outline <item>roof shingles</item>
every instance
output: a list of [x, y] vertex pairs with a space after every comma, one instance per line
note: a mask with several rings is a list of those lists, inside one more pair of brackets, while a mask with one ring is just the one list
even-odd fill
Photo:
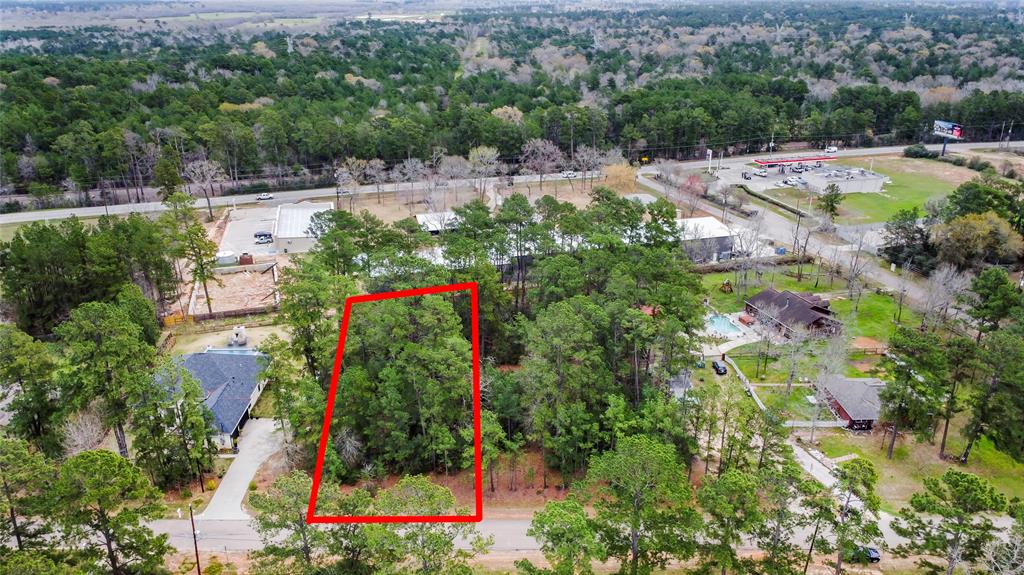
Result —
[[262, 354], [221, 353], [208, 351], [184, 355], [180, 359], [181, 365], [186, 368], [199, 383], [205, 395], [205, 403], [214, 415], [215, 425], [221, 433], [231, 434], [235, 431], [247, 408], [253, 392], [257, 386], [263, 366], [261, 362]]

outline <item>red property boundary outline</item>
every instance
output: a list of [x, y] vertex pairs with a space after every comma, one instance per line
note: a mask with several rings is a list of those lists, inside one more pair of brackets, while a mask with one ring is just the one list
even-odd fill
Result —
[[[483, 520], [482, 466], [479, 331], [478, 286], [476, 282], [462, 283], [347, 297], [344, 309], [330, 387], [328, 392], [324, 420], [306, 519], [307, 523], [386, 523], [479, 522]], [[474, 467], [475, 511], [474, 515], [404, 516], [345, 516], [315, 515], [315, 507], [321, 482], [330, 427], [339, 379], [341, 365], [352, 306], [359, 303], [418, 296], [456, 292], [468, 289], [471, 297], [472, 381], [474, 431]]]

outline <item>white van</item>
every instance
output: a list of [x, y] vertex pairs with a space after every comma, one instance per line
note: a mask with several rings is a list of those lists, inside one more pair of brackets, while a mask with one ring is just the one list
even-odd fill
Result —
[[829, 146], [824, 149], [825, 154], [834, 154], [838, 152], [838, 148], [834, 146]]

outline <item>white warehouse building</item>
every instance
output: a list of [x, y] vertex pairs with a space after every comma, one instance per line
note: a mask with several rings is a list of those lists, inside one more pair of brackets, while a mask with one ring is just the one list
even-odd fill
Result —
[[301, 253], [309, 251], [316, 245], [317, 240], [310, 231], [312, 217], [317, 213], [334, 209], [332, 202], [302, 202], [293, 204], [278, 205], [273, 235], [277, 253]]
[[692, 260], [697, 263], [714, 262], [731, 258], [733, 252], [735, 232], [717, 218], [708, 216], [704, 217], [686, 218], [676, 220], [683, 249]]

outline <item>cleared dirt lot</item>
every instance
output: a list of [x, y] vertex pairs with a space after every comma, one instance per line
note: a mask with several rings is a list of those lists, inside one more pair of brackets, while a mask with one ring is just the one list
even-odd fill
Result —
[[211, 306], [207, 306], [206, 294], [201, 285], [199, 288], [193, 313], [197, 314], [208, 313], [211, 307], [213, 312], [220, 312], [258, 308], [276, 303], [274, 296], [276, 289], [273, 272], [268, 270], [263, 272], [257, 271], [244, 271], [227, 274], [220, 274], [216, 276], [220, 283], [211, 280], [207, 284]]
[[[201, 333], [181, 333], [176, 336], [175, 343], [171, 350], [175, 354], [182, 354], [200, 352], [209, 347], [226, 347], [233, 328], [227, 327], [223, 330]], [[272, 325], [266, 326], [245, 327], [249, 340], [248, 348], [258, 347], [270, 334], [275, 334], [282, 338], [288, 339], [283, 327]], [[238, 318], [238, 325], [245, 325], [244, 318]]]

